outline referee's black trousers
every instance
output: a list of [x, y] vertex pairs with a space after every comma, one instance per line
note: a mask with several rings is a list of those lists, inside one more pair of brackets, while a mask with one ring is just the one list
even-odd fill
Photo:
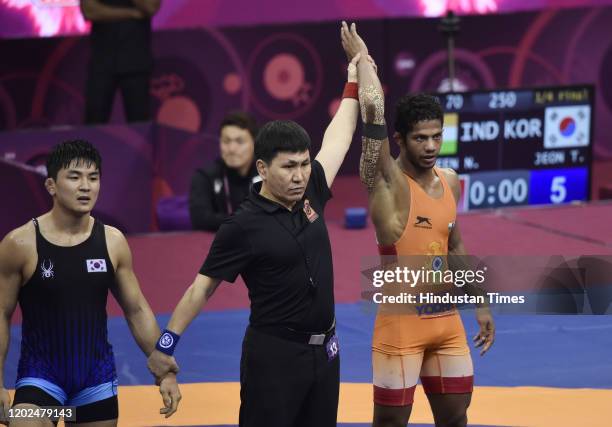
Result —
[[241, 392], [241, 402], [239, 420], [239, 427], [336, 427], [339, 390], [339, 355], [329, 362], [325, 345], [317, 346], [299, 343], [276, 337], [249, 327], [246, 332], [243, 343], [240, 372]]

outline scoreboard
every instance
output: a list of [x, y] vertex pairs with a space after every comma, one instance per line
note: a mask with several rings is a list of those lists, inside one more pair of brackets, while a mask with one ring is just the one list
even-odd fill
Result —
[[590, 196], [591, 163], [592, 157], [594, 86], [569, 86], [528, 89], [486, 91], [441, 94], [437, 95], [445, 111], [443, 141], [437, 166], [454, 168], [460, 176], [462, 195], [459, 205], [460, 210], [539, 204], [557, 204], [588, 200]]

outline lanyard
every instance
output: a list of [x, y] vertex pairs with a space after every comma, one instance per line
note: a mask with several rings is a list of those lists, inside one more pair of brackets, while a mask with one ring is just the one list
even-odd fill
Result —
[[230, 191], [229, 184], [226, 171], [225, 173], [224, 171], [223, 181], [224, 185], [224, 193], [225, 193], [227, 212], [229, 216], [233, 213], [233, 209], [231, 204], [230, 195]]

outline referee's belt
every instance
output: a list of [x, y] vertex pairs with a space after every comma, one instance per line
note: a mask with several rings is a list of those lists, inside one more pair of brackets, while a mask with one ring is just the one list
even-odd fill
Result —
[[304, 332], [281, 326], [259, 326], [254, 328], [255, 330], [280, 338], [299, 343], [320, 346], [324, 345], [335, 333], [335, 318], [329, 330], [320, 333]]

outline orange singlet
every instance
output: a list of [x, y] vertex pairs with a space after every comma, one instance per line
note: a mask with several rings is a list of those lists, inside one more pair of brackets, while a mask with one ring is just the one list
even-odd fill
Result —
[[[374, 377], [374, 401], [380, 405], [399, 406], [411, 404], [415, 386], [419, 376], [427, 393], [466, 393], [472, 391], [473, 371], [469, 348], [461, 319], [453, 304], [422, 303], [418, 300], [412, 304], [403, 304], [399, 310], [397, 304], [382, 304], [377, 314], [372, 341]], [[393, 246], [379, 247], [381, 255], [397, 255], [397, 265], [417, 269], [421, 266], [428, 270], [444, 269], [448, 252], [448, 240], [456, 219], [456, 209], [454, 196], [442, 172], [433, 168], [443, 187], [443, 195], [439, 198], [434, 198], [427, 194], [416, 181], [405, 174], [410, 190], [410, 210], [405, 228], [399, 240]], [[417, 298], [424, 293], [439, 295], [452, 291], [453, 284], [429, 283], [419, 283], [413, 288], [401, 284], [402, 291], [408, 290]], [[392, 289], [384, 294], [397, 295], [397, 288], [392, 284], [384, 286]]]

